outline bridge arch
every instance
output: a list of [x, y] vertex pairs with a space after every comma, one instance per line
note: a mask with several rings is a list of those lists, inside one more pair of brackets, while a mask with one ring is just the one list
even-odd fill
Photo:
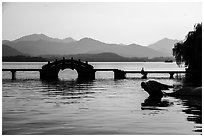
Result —
[[74, 70], [67, 68], [68, 69], [60, 70], [58, 74], [58, 79], [63, 80], [77, 80], [78, 76], [78, 74], [76, 70], [74, 68]]
[[40, 78], [43, 79], [53, 80], [54, 79], [58, 79], [58, 74], [60, 70], [69, 69], [76, 70], [78, 74], [78, 79], [89, 80], [95, 79], [95, 72], [94, 67], [86, 62], [81, 62], [80, 60], [68, 59], [64, 59], [64, 58], [61, 60], [56, 60], [53, 62], [48, 62], [48, 64], [44, 65], [40, 73]]

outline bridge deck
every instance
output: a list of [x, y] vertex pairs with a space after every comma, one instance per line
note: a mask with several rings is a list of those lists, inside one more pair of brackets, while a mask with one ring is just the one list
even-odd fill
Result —
[[114, 71], [119, 69], [93, 69], [96, 71]]
[[2, 71], [41, 71], [43, 69], [2, 69]]
[[[121, 71], [123, 73], [122, 76], [123, 74], [123, 78], [125, 78], [125, 74], [130, 73], [141, 73], [141, 71], [125, 71], [117, 69], [94, 69], [95, 73], [97, 71], [112, 71], [116, 74], [114, 75], [119, 75], [115, 72]], [[19, 71], [37, 71], [41, 72], [42, 69], [2, 69], [2, 71], [8, 71], [12, 72], [12, 78], [13, 80], [16, 79], [16, 72]], [[186, 73], [186, 71], [158, 71], [154, 70], [156, 71], [144, 71], [146, 72], [145, 77], [147, 77], [147, 74], [150, 73], [168, 73], [170, 74], [170, 78], [173, 78], [173, 75], [176, 73]]]
[[[163, 70], [165, 71], [159, 71], [156, 70], [152, 71], [145, 71], [143, 72], [150, 73], [186, 73], [186, 71], [167, 71]], [[125, 71], [125, 73], [141, 73], [141, 71]]]
[[[145, 71], [143, 72], [150, 73], [186, 73], [186, 71], [174, 71], [162, 70], [156, 71], [158, 70], [154, 70], [150, 71]], [[96, 71], [112, 71], [119, 70], [121, 69], [93, 69]], [[124, 71], [126, 73], [141, 73], [141, 71]], [[120, 70], [122, 71], [124, 70]]]
[[[161, 71], [154, 70], [152, 71], [144, 71], [147, 73], [186, 73], [186, 71], [167, 71], [163, 70], [165, 71], [159, 70]], [[2, 69], [2, 71], [40, 71], [43, 69]], [[93, 69], [96, 71], [113, 71], [118, 70], [120, 69]], [[141, 73], [141, 71], [123, 71], [126, 73]]]

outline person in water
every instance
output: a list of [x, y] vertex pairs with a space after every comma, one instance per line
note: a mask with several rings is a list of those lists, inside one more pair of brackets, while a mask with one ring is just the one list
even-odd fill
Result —
[[144, 74], [144, 68], [142, 68], [141, 73], [142, 74]]
[[142, 68], [141, 72], [142, 76], [143, 74], [142, 79], [146, 79], [147, 78], [147, 74], [144, 70], [144, 68]]

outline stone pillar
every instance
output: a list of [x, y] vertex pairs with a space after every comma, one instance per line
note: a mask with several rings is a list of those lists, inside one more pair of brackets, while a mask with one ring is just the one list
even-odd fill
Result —
[[126, 73], [124, 71], [120, 70], [116, 69], [118, 70], [114, 70], [114, 79], [125, 79], [126, 77]]
[[170, 79], [171, 79], [175, 78], [173, 77], [174, 73], [172, 72], [168, 73], [170, 74]]
[[16, 78], [16, 71], [11, 71], [12, 75], [12, 80], [15, 80]]
[[95, 78], [95, 71], [93, 70], [77, 70], [78, 74], [78, 79], [81, 80], [94, 80]]
[[40, 79], [45, 80], [57, 80], [58, 78], [58, 74], [59, 70], [41, 70], [40, 73]]

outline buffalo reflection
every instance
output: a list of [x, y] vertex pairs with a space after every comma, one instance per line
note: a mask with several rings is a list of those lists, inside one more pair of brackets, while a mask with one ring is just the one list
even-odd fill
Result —
[[153, 109], [158, 110], [159, 108], [157, 107], [168, 107], [174, 104], [172, 103], [174, 102], [169, 102], [169, 100], [165, 99], [160, 98], [162, 97], [155, 97], [149, 96], [148, 98], [143, 101], [145, 102], [141, 104], [142, 107], [141, 108], [142, 110], [151, 109], [152, 110]]
[[[181, 100], [183, 106], [183, 110], [181, 110], [187, 114], [188, 114], [187, 119], [187, 121], [194, 122], [197, 124], [194, 128], [193, 131], [196, 132], [202, 132], [202, 98], [194, 97], [178, 97], [180, 98], [172, 97]], [[161, 107], [168, 107], [174, 104], [171, 100], [171, 103], [169, 100], [160, 98], [160, 97], [157, 98], [149, 96], [148, 98], [143, 101], [145, 102], [140, 105], [142, 106], [141, 109], [144, 110], [165, 110], [160, 108]]]

